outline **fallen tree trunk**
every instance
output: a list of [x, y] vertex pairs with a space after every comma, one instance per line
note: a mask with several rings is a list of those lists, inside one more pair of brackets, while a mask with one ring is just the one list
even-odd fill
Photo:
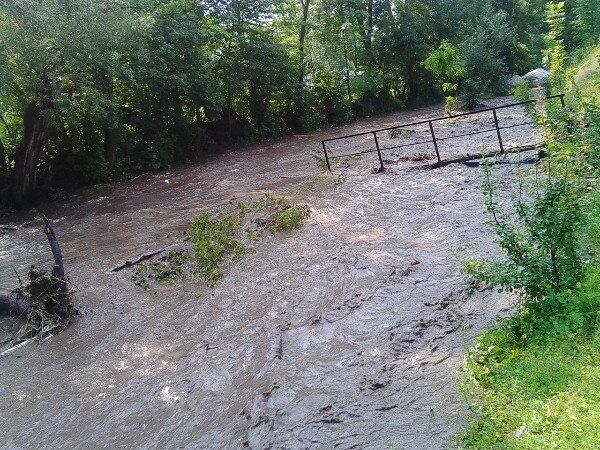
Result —
[[544, 147], [545, 144], [538, 144], [534, 145], [529, 145], [507, 149], [503, 152], [494, 151], [475, 154], [457, 157], [448, 159], [425, 166], [426, 168], [435, 169], [443, 167], [451, 164], [460, 163], [499, 156], [534, 150], [539, 150], [539, 156], [542, 157], [546, 156], [545, 152], [539, 149]]

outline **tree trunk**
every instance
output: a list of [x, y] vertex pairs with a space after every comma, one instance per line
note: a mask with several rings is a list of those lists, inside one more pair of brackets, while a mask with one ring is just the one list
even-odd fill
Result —
[[104, 146], [105, 156], [111, 175], [115, 171], [117, 159], [117, 136], [114, 130], [108, 127], [107, 126], [104, 131]]
[[6, 161], [6, 154], [5, 147], [1, 139], [0, 140], [0, 171], [2, 171], [5, 169]]
[[[110, 114], [112, 120], [107, 121], [104, 126], [104, 152], [106, 161], [107, 161], [109, 170], [112, 176], [115, 170], [117, 159], [117, 134], [115, 130], [114, 124], [118, 115], [118, 109], [114, 109], [113, 114]], [[101, 81], [102, 89], [106, 93], [107, 98], [114, 99], [114, 85], [112, 77], [107, 73], [102, 73]]]
[[18, 147], [15, 156], [15, 166], [12, 178], [12, 201], [17, 206], [23, 206], [30, 202], [36, 187], [38, 166], [39, 158], [48, 139], [48, 134], [50, 126], [50, 117], [42, 112], [39, 106], [34, 101], [26, 107], [23, 120], [24, 126], [24, 134], [22, 142]]
[[308, 16], [309, 12], [310, 0], [301, 0], [302, 10], [302, 21], [300, 26], [299, 37], [299, 41], [300, 69], [299, 80], [300, 90], [302, 90], [304, 85], [305, 69], [305, 43], [307, 31], [307, 26]]
[[364, 32], [364, 44], [367, 63], [367, 67], [371, 67], [373, 62], [372, 42], [373, 26], [373, 0], [368, 0], [367, 7], [367, 19], [366, 28]]
[[251, 80], [249, 88], [250, 100], [250, 115], [254, 122], [255, 127], [260, 131], [263, 129], [266, 115], [268, 109], [268, 105], [270, 94], [261, 84], [260, 80]]

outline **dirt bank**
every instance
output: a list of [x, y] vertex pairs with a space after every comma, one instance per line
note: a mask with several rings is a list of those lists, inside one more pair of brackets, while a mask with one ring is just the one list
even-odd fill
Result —
[[[465, 411], [454, 388], [466, 343], [510, 304], [506, 296], [485, 291], [468, 296], [459, 270], [462, 257], [495, 251], [484, 221], [480, 169], [458, 164], [435, 170], [419, 170], [420, 162], [400, 162], [382, 174], [369, 175], [366, 160], [352, 165], [345, 180], [320, 175], [312, 154], [319, 150], [322, 138], [439, 115], [442, 108], [428, 108], [360, 122], [342, 129], [289, 138], [211, 159], [207, 163], [166, 172], [67, 204], [49, 205], [44, 212], [56, 219], [68, 271], [78, 289], [77, 302], [84, 314], [68, 330], [44, 344], [30, 346], [0, 361], [0, 408], [4, 425], [0, 430], [0, 442], [7, 447], [201, 447], [302, 448], [309, 447], [442, 448], [464, 421]], [[212, 291], [192, 281], [145, 292], [131, 283], [128, 272], [108, 273], [111, 268], [151, 250], [176, 242], [192, 217], [225, 204], [231, 197], [242, 198], [268, 191], [309, 204], [313, 213], [302, 229], [268, 238], [227, 272], [225, 278]], [[48, 261], [44, 238], [34, 224], [0, 236], [0, 278], [3, 291], [15, 287], [11, 269]], [[480, 145], [482, 135], [447, 144], [449, 152]], [[517, 167], [509, 164], [498, 168], [508, 186]], [[522, 129], [515, 130], [514, 141], [525, 138]]]

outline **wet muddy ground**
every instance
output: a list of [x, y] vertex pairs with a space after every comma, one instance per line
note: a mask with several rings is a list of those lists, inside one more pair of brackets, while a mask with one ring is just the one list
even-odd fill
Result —
[[[455, 388], [463, 355], [474, 336], [511, 305], [507, 296], [483, 290], [468, 294], [460, 269], [463, 257], [494, 254], [496, 250], [487, 226], [481, 191], [482, 174], [480, 168], [457, 164], [433, 170], [423, 168], [424, 161], [404, 161], [402, 151], [390, 152], [385, 158], [398, 161], [381, 174], [368, 173], [377, 156], [338, 163], [335, 176], [323, 176], [315, 161], [321, 139], [441, 115], [441, 107], [430, 107], [362, 121], [350, 126], [280, 140], [215, 157], [202, 164], [169, 170], [95, 195], [87, 194], [65, 204], [46, 205], [43, 210], [54, 222], [64, 249], [66, 269], [78, 291], [75, 299], [82, 313], [68, 330], [42, 344], [30, 345], [0, 360], [0, 444], [7, 448], [58, 447], [158, 448], [177, 447], [223, 448], [366, 448], [435, 449], [452, 444], [452, 437], [465, 421], [467, 410]], [[191, 280], [146, 291], [132, 284], [128, 270], [111, 274], [110, 269], [155, 249], [179, 242], [190, 220], [200, 213], [222, 208], [231, 198], [244, 199], [269, 192], [309, 205], [313, 214], [301, 229], [268, 237], [257, 244], [255, 251], [227, 269], [224, 279], [213, 290]], [[0, 236], [0, 290], [7, 291], [16, 286], [12, 265], [22, 272], [30, 264], [49, 264], [50, 256], [38, 225], [34, 222]], [[456, 154], [478, 151], [486, 134], [446, 142], [441, 150]], [[507, 191], [521, 166], [503, 163], [496, 171]], [[532, 129], [506, 129], [506, 139], [516, 144], [531, 140]], [[523, 111], [513, 110], [511, 120], [524, 120]], [[507, 98], [490, 101], [497, 104], [511, 101]], [[484, 125], [473, 120], [473, 130]]]

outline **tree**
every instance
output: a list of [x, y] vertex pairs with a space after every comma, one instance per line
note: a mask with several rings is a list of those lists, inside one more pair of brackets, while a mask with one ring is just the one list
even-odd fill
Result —
[[[458, 92], [471, 106], [482, 93], [503, 93], [506, 76], [539, 63], [538, 55], [547, 24], [542, 23], [545, 0], [511, 1], [479, 0], [0, 0], [0, 169], [1, 193], [11, 191], [9, 203], [23, 206], [36, 199], [43, 191], [56, 189], [69, 190], [79, 186], [101, 182], [125, 172], [155, 171], [177, 162], [190, 160], [231, 143], [247, 142], [290, 132], [306, 132], [327, 124], [345, 124], [355, 117], [368, 116], [409, 105], [429, 102], [438, 98], [440, 87], [452, 98]], [[593, 0], [571, 0], [565, 4], [565, 34], [570, 42], [575, 34], [593, 36]], [[458, 55], [465, 73], [445, 73], [444, 60], [459, 71]]]
[[423, 66], [433, 74], [440, 84], [441, 89], [446, 98], [446, 113], [450, 115], [452, 106], [456, 103], [455, 96], [458, 89], [458, 84], [465, 74], [464, 62], [460, 56], [459, 49], [447, 41], [442, 41], [439, 48], [430, 53], [423, 63]]

